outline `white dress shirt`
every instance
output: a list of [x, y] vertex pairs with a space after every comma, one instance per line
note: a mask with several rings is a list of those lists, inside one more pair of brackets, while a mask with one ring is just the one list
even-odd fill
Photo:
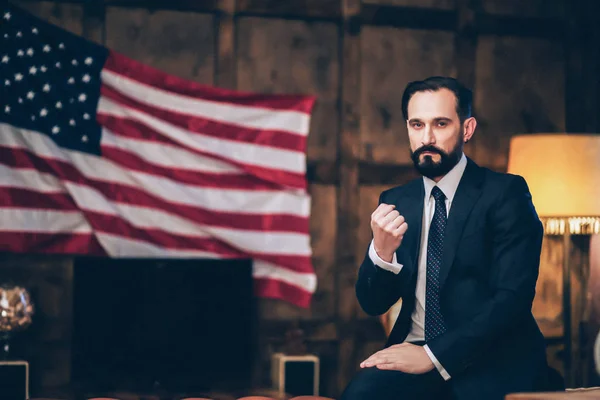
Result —
[[[442, 178], [438, 183], [426, 177], [423, 178], [425, 192], [420, 249], [418, 263], [418, 271], [416, 291], [416, 301], [415, 308], [412, 314], [412, 325], [406, 340], [407, 342], [420, 341], [424, 341], [425, 304], [426, 282], [427, 258], [427, 248], [429, 229], [435, 209], [435, 200], [431, 194], [433, 187], [437, 185], [444, 194], [446, 198], [446, 207], [447, 213], [449, 213], [454, 196], [467, 164], [466, 156], [463, 154], [457, 165]], [[372, 240], [369, 250], [369, 256], [375, 265], [381, 268], [392, 272], [398, 274], [403, 266], [397, 262], [395, 252], [391, 263], [386, 262], [381, 259], [376, 252]], [[426, 344], [424, 348], [437, 369], [445, 380], [450, 379], [450, 376], [433, 354]]]

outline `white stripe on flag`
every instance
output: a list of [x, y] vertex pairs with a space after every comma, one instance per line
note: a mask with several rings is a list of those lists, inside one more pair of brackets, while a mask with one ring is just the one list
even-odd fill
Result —
[[297, 111], [276, 110], [265, 108], [210, 101], [176, 94], [144, 84], [105, 69], [101, 74], [103, 83], [131, 98], [141, 103], [177, 113], [181, 113], [207, 119], [254, 129], [275, 130], [284, 131], [304, 136], [308, 134], [310, 119], [308, 114]]
[[279, 267], [273, 264], [260, 260], [255, 260], [253, 264], [253, 276], [256, 278], [261, 278], [272, 279], [282, 281], [294, 286], [298, 286], [311, 293], [315, 292], [317, 285], [317, 279], [315, 274], [311, 273], [300, 273]]
[[110, 147], [119, 149], [136, 155], [148, 163], [163, 167], [208, 173], [231, 174], [240, 174], [245, 173], [243, 170], [233, 165], [214, 158], [203, 156], [169, 144], [135, 139], [116, 135], [109, 130], [104, 128], [102, 132], [102, 147]]
[[222, 255], [209, 252], [194, 250], [180, 250], [170, 249], [159, 246], [140, 240], [125, 237], [109, 233], [101, 232], [96, 232], [95, 235], [103, 248], [110, 257], [138, 257], [149, 258], [154, 257], [158, 258], [165, 257], [180, 257], [185, 256], [203, 258], [229, 258]]
[[0, 164], [0, 186], [5, 187], [9, 187], [25, 189], [32, 189], [38, 192], [45, 193], [65, 193], [65, 188], [59, 180], [53, 175], [33, 170], [22, 170], [13, 169], [7, 166]]
[[80, 211], [68, 211], [46, 210], [31, 209], [11, 208], [0, 208], [0, 231], [15, 231], [45, 233], [90, 233], [92, 229]]
[[[311, 256], [310, 238], [309, 234], [242, 230], [197, 224], [191, 221], [161, 210], [110, 201], [96, 189], [81, 185], [67, 182], [66, 187], [70, 196], [80, 209], [118, 217], [128, 222], [133, 226], [142, 229], [155, 229], [174, 234], [190, 236], [201, 238], [212, 237], [242, 251], [275, 255], [294, 255]], [[0, 165], [0, 175], [1, 186], [12, 187], [18, 186], [23, 189], [38, 191], [37, 185], [39, 181], [35, 175], [43, 175], [37, 171], [27, 170], [11, 169], [5, 166]], [[62, 192], [60, 183], [56, 182], [53, 191], [50, 186], [46, 186], [46, 192]], [[4, 225], [4, 221], [0, 221]]]
[[[0, 231], [14, 231], [44, 233], [89, 233], [93, 231], [80, 212], [69, 212], [49, 210], [40, 210], [9, 208], [0, 208]], [[223, 256], [208, 252], [192, 250], [179, 250], [167, 249], [141, 241], [111, 234], [95, 232], [96, 237], [110, 257], [116, 257], [174, 257], [227, 258]], [[253, 260], [253, 277], [258, 278], [263, 278], [282, 281], [311, 293], [316, 290], [316, 276], [311, 273], [298, 273], [261, 260]]]
[[177, 182], [170, 179], [131, 170], [126, 170], [114, 163], [101, 157], [80, 152], [61, 149], [47, 136], [36, 132], [17, 128], [4, 124], [0, 124], [0, 146], [29, 150], [40, 156], [51, 159], [69, 162], [75, 166], [86, 178], [104, 182], [121, 184], [144, 191], [156, 197], [172, 203], [198, 207], [215, 211], [228, 212], [238, 212], [243, 209], [246, 214], [288, 214], [303, 217], [308, 217], [310, 213], [310, 198], [308, 194], [297, 192], [267, 191], [232, 189], [224, 189], [194, 186]]
[[219, 138], [192, 132], [135, 109], [121, 105], [105, 97], [101, 97], [99, 101], [98, 110], [100, 114], [136, 121], [142, 123], [151, 129], [187, 147], [229, 159], [236, 163], [283, 170], [302, 174], [306, 169], [306, 155], [301, 152], [275, 148], [251, 143], [247, 143]]
[[273, 232], [241, 230], [196, 224], [190, 221], [161, 210], [108, 201], [101, 193], [94, 189], [76, 184], [67, 183], [69, 192], [81, 208], [121, 217], [136, 227], [144, 229], [156, 229], [179, 235], [185, 235], [197, 237], [213, 237], [243, 251], [276, 255], [311, 255], [310, 238], [309, 234], [303, 234], [287, 232]]

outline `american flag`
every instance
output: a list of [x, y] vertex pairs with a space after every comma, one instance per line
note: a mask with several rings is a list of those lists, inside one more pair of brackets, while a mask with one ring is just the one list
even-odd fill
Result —
[[317, 285], [312, 265], [309, 231], [310, 198], [306, 181], [306, 143], [314, 100], [312, 96], [245, 93], [209, 87], [164, 73], [43, 21], [10, 4], [0, 8], [0, 251], [104, 256], [113, 257], [252, 258], [256, 295], [280, 299], [307, 308]]

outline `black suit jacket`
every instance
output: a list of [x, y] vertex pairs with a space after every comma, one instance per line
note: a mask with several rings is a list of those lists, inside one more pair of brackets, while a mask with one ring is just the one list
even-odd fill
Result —
[[[543, 228], [535, 210], [527, 184], [521, 176], [498, 173], [478, 166], [470, 158], [454, 197], [448, 217], [444, 239], [443, 259], [440, 274], [440, 306], [447, 328], [447, 332], [427, 343], [434, 355], [451, 376], [453, 390], [459, 399], [502, 399], [505, 393], [546, 389], [547, 369], [544, 340], [531, 312], [539, 268]], [[380, 268], [373, 264], [367, 253], [360, 267], [356, 288], [357, 297], [362, 308], [370, 315], [381, 315], [402, 297], [401, 311], [385, 347], [404, 341], [411, 327], [411, 315], [414, 309], [424, 200], [424, 184], [420, 178], [405, 185], [382, 192], [378, 201], [394, 205], [407, 222], [408, 230], [396, 252], [397, 261], [404, 266], [398, 275]]]

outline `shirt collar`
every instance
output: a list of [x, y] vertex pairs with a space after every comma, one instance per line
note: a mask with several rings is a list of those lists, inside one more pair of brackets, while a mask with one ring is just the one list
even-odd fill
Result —
[[425, 198], [427, 201], [430, 197], [433, 187], [437, 185], [451, 203], [452, 201], [463, 174], [466, 168], [467, 163], [467, 159], [464, 153], [463, 153], [458, 163], [437, 183], [433, 180], [427, 177], [423, 177], [425, 192]]

